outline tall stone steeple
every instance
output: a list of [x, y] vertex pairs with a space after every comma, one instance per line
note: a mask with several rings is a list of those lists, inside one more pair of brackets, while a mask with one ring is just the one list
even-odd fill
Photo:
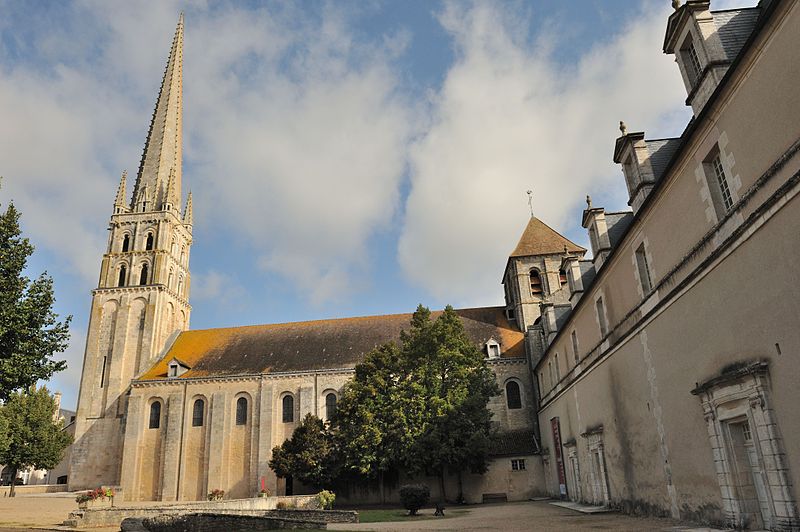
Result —
[[188, 328], [191, 308], [188, 301], [190, 281], [188, 264], [192, 237], [191, 214], [183, 218], [179, 211], [181, 203], [182, 148], [181, 113], [183, 18], [181, 14], [173, 41], [155, 110], [151, 121], [139, 170], [129, 205], [125, 203], [126, 177], [124, 172], [120, 181], [109, 226], [108, 246], [102, 259], [98, 287], [92, 291], [92, 304], [84, 358], [69, 478], [71, 489], [80, 489], [119, 484], [124, 430], [129, 411], [127, 399], [131, 381], [150, 367], [177, 333]]
[[[180, 205], [182, 166], [182, 76], [184, 19], [182, 13], [179, 19], [155, 108], [148, 133], [134, 188], [131, 209], [162, 210], [165, 202], [176, 206]], [[170, 175], [174, 173], [174, 186], [169, 189]]]

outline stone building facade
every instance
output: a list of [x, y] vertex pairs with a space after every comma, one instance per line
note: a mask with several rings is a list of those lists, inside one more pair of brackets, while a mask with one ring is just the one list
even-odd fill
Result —
[[[621, 124], [612, 155], [623, 171], [631, 210], [609, 211], [588, 201], [580, 223], [588, 232], [591, 254], [532, 217], [502, 272], [506, 306], [458, 310], [468, 334], [483, 351], [504, 393], [489, 404], [501, 436], [488, 473], [463, 478], [467, 501], [523, 500], [539, 493], [633, 511], [746, 528], [800, 530], [796, 494], [800, 476], [800, 420], [794, 410], [799, 403], [800, 293], [795, 265], [800, 259], [800, 202], [800, 1], [763, 0], [754, 8], [712, 11], [707, 0], [676, 1], [666, 29], [663, 52], [674, 55], [695, 115], [679, 137], [652, 139]], [[274, 477], [267, 465], [272, 447], [287, 439], [306, 412], [326, 418], [359, 360], [375, 346], [397, 338], [408, 314], [190, 331], [188, 250], [191, 244], [191, 199], [179, 213], [182, 20], [178, 27], [131, 202], [126, 202], [124, 176], [115, 205], [108, 248], [93, 297], [70, 478], [71, 488], [119, 483], [128, 499], [195, 500], [216, 487], [241, 498], [255, 494], [263, 478], [275, 493], [301, 492], [304, 488]], [[370, 491], [358, 494], [360, 501], [376, 497]], [[448, 479], [448, 492], [455, 492], [455, 479]]]
[[678, 138], [648, 139], [643, 132], [629, 132], [623, 123], [613, 151], [614, 161], [621, 164], [630, 197], [631, 212], [611, 213], [588, 203], [581, 222], [590, 232], [592, 263], [571, 257], [565, 264], [573, 294], [566, 318], [537, 324], [528, 332], [546, 338], [531, 353], [540, 390], [539, 417], [548, 494], [673, 517], [737, 527], [778, 530], [800, 530], [796, 491], [800, 481], [800, 419], [797, 415], [800, 337], [796, 319], [800, 316], [797, 262], [800, 257], [800, 153], [800, 3], [793, 1], [763, 1], [753, 8], [712, 11], [708, 1], [677, 2], [668, 22], [663, 51], [674, 56], [684, 80], [694, 117]]

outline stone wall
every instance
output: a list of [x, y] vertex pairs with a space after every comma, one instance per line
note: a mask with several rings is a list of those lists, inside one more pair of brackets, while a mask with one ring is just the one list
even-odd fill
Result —
[[267, 516], [283, 519], [324, 522], [329, 523], [359, 523], [359, 515], [357, 511], [343, 510], [319, 510], [297, 509], [291, 510], [272, 510], [267, 512]]
[[[171, 532], [175, 531], [188, 532], [215, 532], [221, 530], [243, 530], [254, 531], [284, 529], [327, 529], [327, 523], [320, 521], [311, 521], [242, 515], [201, 513], [175, 516], [160, 516], [141, 520], [144, 530], [155, 532]], [[123, 531], [127, 527], [123, 525]]]
[[[43, 484], [39, 485], [18, 485], [14, 488], [17, 495], [39, 494], [44, 493], [56, 493], [68, 491], [66, 484]], [[10, 486], [2, 486], [0, 489], [0, 497], [7, 497], [10, 492]]]
[[271, 497], [259, 498], [172, 504], [163, 504], [151, 506], [91, 508], [75, 511], [64, 521], [64, 525], [82, 528], [118, 526], [125, 519], [130, 517], [143, 518], [150, 518], [162, 515], [186, 515], [200, 512], [229, 513], [241, 515], [251, 515], [264, 516], [268, 510], [275, 510], [277, 503], [281, 502], [301, 508], [307, 508], [316, 504], [316, 496], [294, 496], [292, 497]]

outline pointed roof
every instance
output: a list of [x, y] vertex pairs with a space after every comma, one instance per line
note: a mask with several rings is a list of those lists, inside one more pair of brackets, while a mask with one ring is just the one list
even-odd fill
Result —
[[516, 257], [561, 254], [565, 252], [585, 253], [586, 249], [573, 243], [537, 218], [532, 216], [529, 221], [517, 245], [509, 257]]
[[127, 177], [127, 170], [122, 172], [122, 173], [114, 205], [116, 213], [119, 210], [123, 210], [126, 208], [125, 201], [126, 181]]
[[[165, 202], [170, 202], [174, 205], [180, 205], [182, 166], [182, 64], [184, 19], [181, 13], [175, 34], [144, 149], [132, 197], [135, 203], [140, 189], [146, 188], [157, 193], [151, 206], [155, 210], [160, 210]], [[172, 171], [174, 171], [174, 185], [169, 192], [169, 197], [158, 198], [158, 191], [165, 190]]]

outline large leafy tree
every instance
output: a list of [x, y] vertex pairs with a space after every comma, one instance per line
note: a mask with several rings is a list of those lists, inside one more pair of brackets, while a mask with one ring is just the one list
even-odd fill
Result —
[[303, 483], [318, 488], [329, 488], [337, 474], [336, 456], [333, 437], [321, 419], [309, 413], [293, 433], [292, 437], [279, 446], [274, 447], [269, 465], [279, 477], [291, 476]]
[[0, 428], [5, 427], [5, 434], [0, 434], [0, 462], [10, 469], [12, 481], [11, 496], [14, 496], [14, 481], [18, 471], [30, 467], [37, 469], [52, 469], [61, 461], [65, 450], [72, 441], [72, 436], [63, 430], [63, 421], [53, 421], [56, 407], [55, 402], [45, 387], [11, 393], [6, 403], [0, 409]]
[[412, 317], [410, 329], [402, 333], [400, 347], [388, 343], [368, 354], [364, 362], [356, 366], [355, 378], [347, 385], [337, 412], [335, 423], [345, 466], [366, 477], [373, 478], [393, 469], [402, 468], [414, 474], [436, 473], [440, 476], [443, 495], [445, 475], [451, 472], [460, 475], [464, 470], [485, 472], [492, 437], [491, 414], [487, 407], [490, 398], [499, 393], [493, 374], [486, 364], [483, 355], [466, 334], [459, 316], [450, 305], [433, 321], [429, 309], [420, 305]]
[[11, 203], [0, 216], [0, 402], [7, 401], [14, 391], [27, 389], [39, 380], [47, 380], [56, 372], [65, 369], [66, 362], [53, 360], [54, 354], [65, 350], [68, 344], [69, 335], [68, 328], [71, 316], [60, 322], [52, 309], [54, 302], [52, 278], [45, 273], [33, 280], [24, 275], [28, 258], [33, 252], [32, 244], [22, 236], [19, 224], [20, 213]]
[[395, 343], [389, 343], [378, 347], [366, 355], [364, 361], [356, 366], [354, 377], [345, 387], [333, 421], [333, 426], [341, 454], [345, 474], [371, 480], [376, 478], [382, 491], [384, 484], [383, 479], [386, 474], [395, 471], [406, 462], [408, 450], [420, 434], [425, 407], [423, 397], [415, 393], [415, 386], [407, 369], [402, 351]]
[[445, 477], [448, 472], [457, 474], [460, 481], [462, 472], [466, 471], [482, 473], [486, 471], [493, 432], [490, 412], [487, 407], [488, 401], [500, 393], [494, 375], [487, 365], [483, 354], [466, 334], [460, 317], [449, 305], [436, 320], [431, 321], [427, 309], [419, 308], [415, 314], [410, 332], [402, 335], [403, 350], [408, 354], [411, 373], [417, 375], [412, 381], [419, 384], [414, 391], [425, 399], [424, 424], [421, 433], [409, 450], [410, 458], [406, 465], [412, 473], [435, 473], [439, 476], [441, 493], [445, 496]]

